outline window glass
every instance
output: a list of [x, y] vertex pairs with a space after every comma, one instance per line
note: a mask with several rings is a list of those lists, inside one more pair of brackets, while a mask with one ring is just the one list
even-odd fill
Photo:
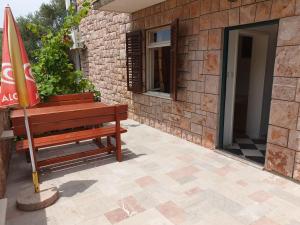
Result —
[[167, 47], [157, 48], [151, 50], [151, 57], [153, 61], [152, 68], [152, 77], [150, 90], [155, 91], [167, 93], [170, 93], [170, 48], [169, 46]]
[[160, 30], [155, 32], [151, 32], [151, 42], [154, 43], [169, 41], [170, 41], [171, 33], [170, 29], [162, 29], [164, 30]]

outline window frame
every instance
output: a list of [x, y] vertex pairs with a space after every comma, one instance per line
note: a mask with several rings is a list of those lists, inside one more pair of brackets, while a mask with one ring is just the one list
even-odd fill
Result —
[[[153, 76], [154, 76], [154, 72], [153, 71], [154, 67], [153, 63], [154, 63], [153, 57], [153, 53], [150, 53], [154, 50], [153, 49], [165, 47], [172, 47], [171, 44], [171, 38], [172, 40], [171, 33], [171, 25], [168, 25], [164, 26], [151, 29], [146, 30], [145, 46], [146, 52], [145, 50], [146, 65], [145, 76], [146, 84], [145, 86], [146, 90], [145, 90], [147, 94], [154, 95], [158, 95], [155, 93], [157, 93], [161, 96], [168, 98], [172, 97], [171, 96], [171, 93], [164, 92], [160, 92], [152, 88], [154, 79]], [[156, 43], [151, 43], [151, 34], [162, 30], [168, 30], [166, 29], [170, 30], [170, 40], [168, 41], [163, 41]], [[172, 76], [170, 72], [170, 77]]]

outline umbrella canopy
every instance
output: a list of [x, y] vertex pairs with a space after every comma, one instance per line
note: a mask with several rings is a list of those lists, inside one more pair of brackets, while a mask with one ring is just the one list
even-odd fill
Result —
[[4, 20], [3, 34], [2, 45], [2, 71], [0, 91], [0, 107], [6, 107], [16, 105], [18, 105], [24, 108], [33, 106], [39, 103], [39, 97], [37, 89], [36, 84], [32, 75], [31, 68], [28, 58], [20, 33], [13, 16], [10, 7], [5, 7]]
[[35, 192], [39, 192], [39, 187], [38, 174], [37, 174], [31, 136], [26, 108], [33, 106], [39, 103], [39, 96], [37, 90], [36, 84], [32, 75], [31, 68], [21, 36], [11, 11], [10, 7], [5, 7], [2, 47], [2, 68], [0, 92], [0, 107], [5, 107], [17, 105], [24, 108], [24, 119], [29, 146], [32, 169], [32, 174]]

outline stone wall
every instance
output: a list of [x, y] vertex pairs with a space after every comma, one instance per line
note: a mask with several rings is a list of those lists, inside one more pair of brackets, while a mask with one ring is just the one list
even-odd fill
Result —
[[130, 30], [131, 26], [128, 15], [108, 13], [93, 11], [89, 17], [85, 19], [81, 27], [87, 46], [86, 54], [83, 58], [83, 66], [87, 75], [92, 79], [103, 94], [103, 100], [107, 102], [125, 102], [130, 104], [132, 117], [136, 120], [177, 136], [209, 148], [215, 148], [217, 143], [220, 97], [220, 85], [222, 70], [223, 36], [225, 27], [271, 20], [280, 18], [279, 35], [275, 67], [273, 92], [268, 139], [266, 169], [300, 180], [300, 116], [299, 112], [300, 92], [300, 40], [299, 36], [300, 22], [300, 0], [241, 0], [231, 3], [227, 0], [168, 0], [164, 2], [137, 12], [132, 15], [132, 29], [147, 29], [170, 24], [176, 18], [180, 19], [179, 43], [178, 88], [178, 101], [141, 94], [131, 94], [126, 91], [125, 44], [125, 31]]
[[[3, 198], [5, 193], [6, 185], [6, 181], [8, 170], [10, 156], [11, 142], [10, 140], [1, 140], [1, 137], [0, 139], [0, 198]], [[0, 110], [0, 138], [4, 129], [9, 129], [9, 126], [8, 113], [9, 112]]]
[[81, 58], [83, 71], [96, 86], [97, 89], [101, 91], [102, 101], [109, 103], [121, 103], [119, 102], [130, 104], [131, 93], [127, 91], [126, 66], [126, 50], [125, 41], [126, 33], [131, 29], [130, 15], [126, 14], [120, 14], [107, 12], [103, 12], [92, 10], [87, 18], [83, 20], [80, 26], [81, 34], [87, 48], [81, 52]]
[[[300, 20], [300, 16], [291, 16], [293, 17], [284, 18], [280, 20], [277, 47], [277, 52], [275, 64], [274, 78], [271, 109], [270, 116], [270, 122], [268, 140], [268, 153], [266, 167], [267, 169], [276, 171], [286, 176], [293, 177], [298, 180], [300, 180], [300, 116], [299, 112], [300, 94]], [[300, 15], [300, 1], [298, 1], [298, 10], [295, 12]]]

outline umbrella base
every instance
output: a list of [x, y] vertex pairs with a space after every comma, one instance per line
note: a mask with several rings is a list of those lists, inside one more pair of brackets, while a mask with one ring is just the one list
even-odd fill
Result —
[[41, 184], [41, 189], [39, 193], [35, 193], [33, 187], [31, 186], [24, 189], [20, 192], [18, 193], [17, 200], [16, 205], [17, 203], [17, 208], [23, 211], [34, 211], [42, 209], [48, 207], [52, 205], [57, 201], [59, 197], [59, 193], [57, 188], [53, 186], [42, 186]]

